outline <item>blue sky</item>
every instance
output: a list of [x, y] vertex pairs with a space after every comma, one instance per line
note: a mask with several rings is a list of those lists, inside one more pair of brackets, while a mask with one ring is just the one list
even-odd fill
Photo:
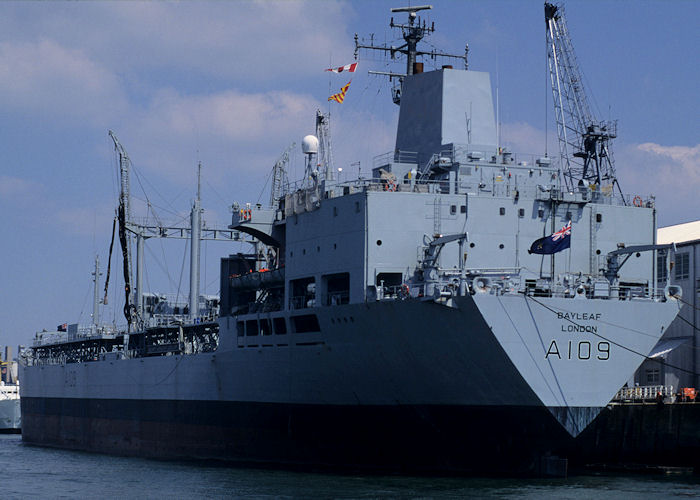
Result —
[[[91, 322], [91, 274], [96, 253], [105, 265], [117, 192], [116, 164], [108, 130], [114, 130], [131, 157], [138, 179], [131, 178], [136, 210], [143, 215], [146, 197], [163, 221], [177, 221], [187, 214], [196, 189], [196, 163], [202, 161], [204, 218], [209, 226], [228, 224], [231, 202], [267, 200], [265, 183], [274, 161], [290, 143], [313, 131], [315, 109], [328, 109], [326, 97], [346, 83], [345, 76], [323, 73], [325, 67], [353, 62], [353, 33], [391, 42], [395, 36], [388, 27], [390, 8], [404, 3], [366, 0], [351, 2], [0, 2], [0, 206], [3, 234], [0, 244], [0, 345], [30, 344], [35, 331], [66, 322]], [[621, 189], [633, 195], [656, 195], [660, 226], [700, 219], [700, 149], [698, 35], [700, 31], [700, 1], [598, 1], [567, 1], [566, 13], [577, 56], [600, 117], [620, 119], [614, 148]], [[543, 7], [540, 1], [473, 1], [436, 1], [425, 17], [438, 28], [428, 41], [445, 52], [461, 53], [469, 42], [470, 69], [491, 72], [494, 85], [498, 80], [503, 142], [516, 152], [542, 154], [545, 149], [545, 105], [549, 111], [549, 152], [556, 152], [549, 92], [546, 85]], [[392, 68], [388, 61], [363, 53], [344, 105], [332, 105], [332, 129], [335, 164], [351, 172], [358, 161], [367, 173], [373, 157], [392, 149], [398, 108], [391, 103], [388, 82], [365, 71]], [[188, 285], [183, 242], [155, 242], [147, 244], [148, 285], [152, 291], [187, 293]], [[204, 244], [203, 292], [218, 293], [218, 257], [238, 249], [222, 243]], [[102, 312], [105, 320], [120, 319], [111, 305]], [[119, 262], [114, 259], [112, 280], [118, 286]], [[298, 172], [302, 164], [298, 150], [291, 165]]]

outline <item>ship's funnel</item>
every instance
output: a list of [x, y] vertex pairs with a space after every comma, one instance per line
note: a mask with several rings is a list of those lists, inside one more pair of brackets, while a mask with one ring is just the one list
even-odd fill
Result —
[[469, 145], [471, 150], [491, 152], [497, 150], [497, 139], [494, 108], [492, 98], [489, 73], [451, 69], [447, 69], [415, 74], [405, 78], [402, 88], [396, 144], [396, 150], [407, 152], [417, 152], [419, 164], [424, 165], [432, 155], [442, 151], [444, 145], [453, 144]]

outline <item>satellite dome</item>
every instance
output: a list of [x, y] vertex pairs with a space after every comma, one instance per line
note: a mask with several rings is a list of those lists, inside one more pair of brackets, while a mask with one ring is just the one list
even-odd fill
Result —
[[318, 153], [319, 141], [317, 137], [313, 135], [308, 135], [303, 138], [302, 143], [302, 150], [304, 154], [314, 154]]

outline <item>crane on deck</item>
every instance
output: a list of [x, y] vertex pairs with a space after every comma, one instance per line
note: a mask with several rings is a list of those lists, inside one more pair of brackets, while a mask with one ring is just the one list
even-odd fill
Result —
[[571, 190], [583, 187], [605, 194], [612, 194], [615, 187], [621, 192], [616, 176], [613, 156], [611, 148], [611, 140], [617, 136], [617, 121], [598, 121], [591, 111], [580, 71], [567, 26], [562, 6], [546, 2], [544, 8], [545, 12], [548, 65], [556, 119], [559, 144], [563, 165], [564, 176], [567, 188]]
[[290, 152], [296, 147], [296, 143], [292, 142], [280, 156], [275, 163], [273, 167], [272, 184], [270, 194], [270, 207], [274, 207], [276, 204], [278, 199], [286, 194], [289, 187], [289, 181], [286, 167], [290, 160]]

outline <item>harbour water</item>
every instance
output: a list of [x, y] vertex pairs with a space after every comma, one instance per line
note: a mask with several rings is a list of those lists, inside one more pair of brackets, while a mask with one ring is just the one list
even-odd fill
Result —
[[441, 499], [474, 498], [590, 499], [595, 498], [637, 499], [648, 498], [700, 498], [700, 477], [686, 473], [655, 475], [587, 475], [558, 479], [510, 479], [446, 478], [310, 473], [227, 467], [205, 463], [159, 461], [92, 454], [36, 447], [23, 444], [19, 435], [0, 435], [0, 462], [3, 471], [2, 498], [221, 498], [331, 498], [354, 499], [389, 498], [432, 498]]

